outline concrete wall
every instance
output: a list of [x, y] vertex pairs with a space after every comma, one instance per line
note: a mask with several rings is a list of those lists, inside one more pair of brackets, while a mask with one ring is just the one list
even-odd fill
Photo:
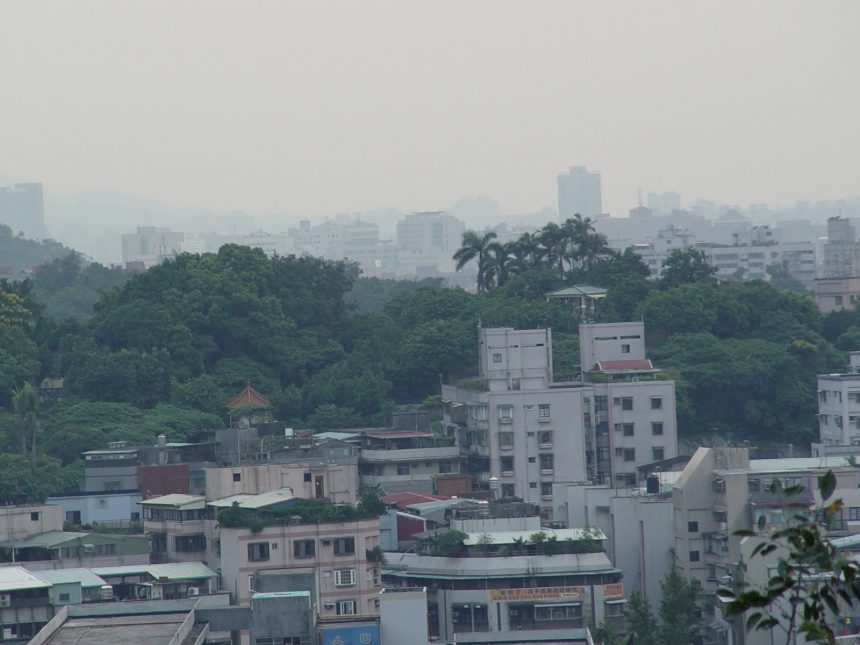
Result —
[[426, 588], [417, 588], [410, 590], [384, 590], [380, 595], [380, 621], [382, 642], [386, 645], [390, 643], [398, 645], [426, 645], [429, 641], [427, 609], [427, 593]]
[[[247, 529], [221, 528], [221, 552], [233, 556], [222, 558], [222, 588], [230, 593], [237, 603], [246, 604], [250, 599], [249, 578], [261, 571], [283, 571], [314, 568], [317, 599], [320, 615], [336, 615], [335, 607], [326, 607], [340, 600], [356, 600], [358, 614], [377, 614], [374, 599], [379, 590], [379, 564], [366, 560], [366, 552], [379, 544], [379, 521], [375, 518], [355, 522], [313, 525], [271, 526], [256, 534]], [[293, 543], [297, 540], [315, 540], [315, 557], [305, 558], [294, 558]], [[333, 540], [343, 537], [354, 537], [356, 553], [347, 555], [334, 555]], [[269, 543], [269, 558], [263, 561], [251, 561], [248, 556], [248, 543]], [[334, 572], [340, 569], [355, 569], [355, 585], [336, 586]]]
[[[295, 496], [303, 498], [312, 498], [316, 497], [315, 482], [317, 477], [323, 477], [323, 495], [335, 503], [356, 503], [358, 492], [358, 468], [356, 463], [322, 464], [321, 460], [313, 460], [305, 463], [269, 464], [205, 469], [207, 500], [213, 500], [238, 494], [259, 494], [287, 487], [292, 489]], [[239, 475], [239, 481], [234, 481], [234, 475]], [[304, 481], [308, 475], [311, 481]]]
[[481, 328], [479, 332], [479, 373], [482, 378], [487, 380], [491, 391], [495, 391], [509, 389], [512, 379], [519, 379], [521, 389], [546, 388], [552, 380], [552, 358], [551, 333], [549, 329], [524, 330], [515, 330], [511, 328]]
[[132, 521], [134, 513], [136, 522], [142, 517], [141, 509], [138, 503], [142, 499], [140, 493], [124, 493], [120, 494], [94, 493], [85, 496], [81, 495], [49, 497], [48, 501], [61, 507], [65, 518], [67, 513], [79, 512], [81, 516], [81, 524], [87, 525], [100, 522]]
[[61, 507], [53, 504], [37, 504], [35, 505], [9, 506], [0, 506], [0, 541], [7, 542], [26, 539], [31, 536], [50, 531], [63, 530], [63, 511]]
[[[580, 350], [580, 360], [583, 370], [587, 371], [592, 369], [598, 361], [639, 360], [645, 358], [645, 339], [644, 322], [621, 322], [612, 323], [581, 324], [579, 328]], [[625, 347], [630, 351], [623, 351]]]

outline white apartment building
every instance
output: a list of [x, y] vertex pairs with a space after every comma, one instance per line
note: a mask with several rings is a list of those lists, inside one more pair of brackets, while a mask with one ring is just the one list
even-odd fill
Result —
[[601, 175], [597, 172], [591, 172], [584, 166], [570, 167], [569, 172], [558, 175], [558, 203], [560, 222], [579, 214], [583, 217], [598, 218], [603, 214], [602, 208]]
[[141, 263], [147, 268], [157, 265], [166, 259], [172, 257], [181, 252], [184, 239], [184, 233], [173, 231], [168, 227], [138, 226], [136, 232], [122, 235], [122, 258], [125, 265], [137, 263]]
[[860, 352], [849, 352], [849, 369], [848, 373], [819, 375], [817, 379], [819, 434], [819, 449], [826, 455], [830, 447], [859, 446], [856, 450], [860, 451]]
[[[465, 461], [476, 464], [473, 473], [500, 498], [516, 497], [541, 506], [544, 519], [550, 522], [554, 517], [553, 484], [559, 482], [603, 481], [619, 487], [636, 485], [637, 466], [677, 456], [674, 383], [662, 380], [644, 356], [644, 326], [640, 323], [582, 325], [581, 330], [582, 357], [595, 364], [587, 368], [588, 374], [601, 373], [600, 382], [578, 381], [558, 384], [553, 381], [551, 330], [480, 329], [479, 336], [479, 379], [469, 386], [442, 386], [446, 423], [460, 429], [460, 444], [470, 454]], [[620, 355], [630, 359], [613, 360]]]

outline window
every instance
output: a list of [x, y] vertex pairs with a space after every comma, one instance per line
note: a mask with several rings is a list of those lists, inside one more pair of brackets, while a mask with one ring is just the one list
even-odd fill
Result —
[[608, 461], [610, 458], [609, 447], [598, 447], [597, 452], [597, 461]]
[[546, 419], [550, 418], [551, 415], [550, 410], [550, 404], [539, 404], [538, 408], [539, 414], [539, 418]]
[[697, 521], [688, 521], [688, 532], [691, 533], [698, 533], [699, 529]]
[[40, 513], [38, 512], [32, 512], [31, 511], [30, 516], [31, 521], [39, 521], [40, 517]]
[[351, 586], [355, 584], [356, 580], [356, 569], [343, 569], [335, 571], [335, 586]]
[[608, 397], [601, 395], [597, 395], [594, 397], [595, 405], [595, 412], [604, 412], [608, 410]]
[[500, 447], [504, 449], [505, 448], [513, 448], [513, 432], [500, 432], [499, 435]]
[[515, 488], [514, 484], [501, 484], [501, 498], [506, 499], [515, 497]]
[[493, 363], [502, 363], [502, 354], [500, 353], [494, 353], [493, 356]]
[[652, 461], [662, 461], [664, 458], [664, 448], [660, 447], [652, 447]]
[[344, 601], [338, 601], [336, 607], [336, 611], [337, 615], [352, 615], [356, 614], [356, 601], [352, 600], [346, 600]]
[[337, 538], [333, 540], [334, 546], [334, 555], [351, 555], [355, 553], [355, 539], [352, 537], [348, 537], [344, 538]]
[[582, 608], [580, 603], [572, 603], [570, 604], [534, 605], [534, 621], [539, 622], [564, 621], [569, 621], [582, 619]]
[[410, 463], [402, 463], [397, 465], [397, 475], [410, 475]]
[[205, 551], [206, 547], [206, 537], [202, 534], [194, 534], [192, 535], [178, 535], [174, 537], [175, 544], [174, 544], [176, 552], [196, 552]]
[[528, 457], [528, 463], [536, 463], [536, 457], [532, 456], [533, 457]]
[[761, 489], [761, 484], [759, 479], [748, 479], [748, 488], [749, 492], [759, 492]]
[[520, 379], [518, 378], [512, 378], [511, 385], [512, 390], [517, 391], [521, 389], [520, 383]]
[[312, 477], [310, 472], [305, 472], [303, 475], [303, 481], [307, 483], [312, 481]]
[[615, 448], [615, 456], [618, 457], [622, 457], [624, 453], [623, 449], [621, 448]]
[[59, 596], [59, 602], [64, 603], [70, 602], [70, 594], [68, 593], [60, 593]]
[[621, 353], [625, 354], [629, 354], [631, 350], [630, 349], [630, 344], [622, 344], [621, 347]]
[[513, 472], [514, 468], [514, 460], [512, 456], [500, 456], [500, 470], [503, 472]]
[[500, 423], [511, 423], [512, 419], [512, 414], [513, 406], [509, 405], [501, 405], [497, 406], [498, 416]]
[[553, 454], [540, 454], [540, 466], [541, 470], [553, 470], [554, 466], [554, 458]]
[[552, 496], [552, 482], [541, 482], [541, 496]]
[[254, 542], [247, 544], [248, 560], [253, 562], [260, 561], [265, 561], [269, 560], [269, 542]]
[[439, 462], [439, 474], [448, 474], [452, 472], [452, 466], [450, 461], [445, 460]]
[[723, 523], [727, 522], [727, 511], [714, 511], [712, 514], [714, 521], [719, 523]]
[[835, 304], [838, 305], [842, 305], [843, 303], [843, 296], [839, 295], [838, 295], [834, 297]]
[[656, 436], [663, 435], [664, 429], [663, 422], [652, 422], [651, 427], [652, 431], [652, 435]]
[[635, 448], [628, 448], [623, 450], [624, 457], [624, 461], [629, 462], [635, 461]]
[[537, 482], [529, 482], [529, 488], [532, 489], [537, 489]]
[[860, 521], [860, 507], [849, 507], [848, 520], [851, 521]]
[[662, 397], [651, 397], [650, 402], [651, 400], [651, 410], [661, 410], [663, 406], [662, 405]]
[[698, 550], [694, 550], [689, 552], [689, 558], [690, 562], [699, 562], [700, 560], [700, 554]]
[[239, 472], [236, 472], [232, 473], [232, 478], [233, 482], [240, 482], [241, 480], [241, 473]]
[[637, 482], [635, 473], [624, 473], [624, 486], [635, 486]]
[[294, 558], [298, 559], [311, 558], [315, 556], [315, 540], [295, 540], [293, 543], [293, 554]]
[[629, 410], [627, 411], [633, 410], [633, 397], [622, 397], [621, 402], [622, 406], [622, 410]]
[[553, 441], [553, 431], [538, 431], [538, 443], [544, 445], [552, 445]]
[[469, 407], [470, 413], [471, 418], [476, 421], [487, 421], [488, 407], [485, 405], [473, 405]]
[[626, 423], [622, 424], [623, 428], [623, 435], [629, 437], [634, 436], [634, 423]]

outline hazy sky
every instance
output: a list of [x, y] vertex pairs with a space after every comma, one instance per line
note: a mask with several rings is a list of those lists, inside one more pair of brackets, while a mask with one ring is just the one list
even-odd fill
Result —
[[462, 195], [491, 195], [510, 213], [556, 204], [555, 176], [571, 164], [587, 164], [603, 173], [604, 209], [621, 216], [635, 203], [637, 186], [738, 203], [860, 194], [860, 2], [763, 0], [582, 2], [358, 1], [68, 1], [0, 0], [0, 175], [43, 181], [55, 194], [107, 186], [184, 206], [322, 215], [389, 204], [411, 208], [445, 207]]

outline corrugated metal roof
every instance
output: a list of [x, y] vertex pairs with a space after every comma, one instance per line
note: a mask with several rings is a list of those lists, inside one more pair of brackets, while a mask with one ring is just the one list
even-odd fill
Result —
[[208, 505], [221, 508], [232, 506], [233, 502], [238, 502], [240, 508], [251, 510], [260, 509], [290, 501], [298, 501], [294, 494], [292, 489], [287, 487], [276, 490], [256, 495], [236, 495], [209, 502]]
[[38, 576], [50, 583], [55, 585], [79, 582], [83, 588], [101, 587], [107, 583], [89, 568], [72, 568], [66, 569], [46, 570], [38, 571]]
[[155, 579], [166, 578], [170, 580], [205, 579], [217, 577], [217, 574], [201, 562], [187, 562], [185, 563], [127, 565], [122, 566], [93, 568], [92, 570], [96, 575], [108, 578], [113, 577], [144, 575], [149, 575]]
[[28, 589], [46, 588], [51, 586], [49, 582], [38, 577], [20, 566], [11, 566], [9, 567], [0, 567], [0, 592]]
[[8, 542], [3, 546], [13, 546], [17, 549], [28, 548], [53, 548], [80, 538], [86, 537], [90, 534], [82, 532], [52, 531], [30, 537], [24, 540]]
[[286, 592], [262, 592], [254, 593], [252, 597], [254, 599], [286, 598], [293, 597], [309, 597], [310, 593], [307, 591], [290, 591]]
[[205, 505], [205, 497], [201, 496], [182, 494], [169, 494], [163, 496], [152, 498], [139, 502], [140, 505], [148, 505], [169, 506], [193, 509], [203, 509]]
[[545, 294], [546, 296], [551, 297], [580, 296], [602, 297], [607, 295], [607, 289], [586, 285], [575, 285], [554, 291]]

